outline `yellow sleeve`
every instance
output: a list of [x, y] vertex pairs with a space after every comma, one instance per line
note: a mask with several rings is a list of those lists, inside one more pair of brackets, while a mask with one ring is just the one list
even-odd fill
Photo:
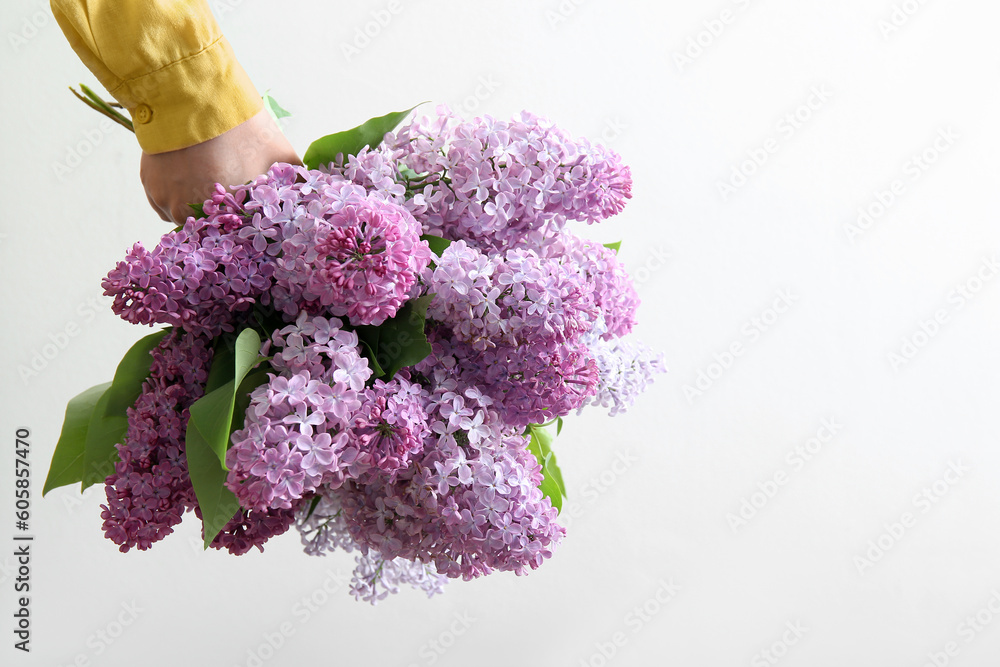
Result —
[[263, 108], [261, 98], [221, 32], [205, 0], [50, 0], [54, 15], [74, 50], [107, 90], [131, 113], [139, 145], [148, 153], [161, 153], [194, 145], [215, 137], [248, 120]]

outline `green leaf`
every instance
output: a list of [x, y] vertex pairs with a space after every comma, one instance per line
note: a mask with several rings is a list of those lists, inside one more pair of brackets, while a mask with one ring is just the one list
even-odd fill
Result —
[[378, 363], [376, 351], [378, 344], [379, 327], [370, 327], [366, 332], [358, 331], [359, 341], [363, 347], [363, 353], [369, 363], [369, 367], [373, 370], [372, 378], [376, 378], [384, 376], [385, 372]]
[[52, 489], [82, 481], [84, 470], [84, 452], [87, 430], [96, 406], [112, 383], [108, 382], [84, 391], [69, 401], [60, 435], [56, 445], [42, 492], [43, 497]]
[[414, 365], [428, 356], [431, 352], [431, 347], [425, 335], [426, 311], [434, 295], [430, 294], [409, 301], [400, 308], [395, 317], [377, 327], [369, 326], [360, 326], [356, 328], [359, 338], [363, 338], [372, 349], [376, 363], [390, 380], [401, 368]]
[[205, 217], [204, 210], [204, 203], [200, 203], [196, 204], [187, 204], [192, 209], [194, 213], [196, 218], [200, 219]]
[[204, 546], [206, 550], [226, 524], [240, 510], [238, 501], [233, 493], [224, 485], [227, 473], [213, 450], [207, 446], [192, 446], [189, 428], [186, 449], [186, 456], [191, 480], [202, 516], [204, 531]]
[[613, 250], [617, 254], [619, 251], [622, 241], [617, 242], [604, 244], [604, 246]]
[[321, 495], [316, 494], [311, 501], [309, 509], [304, 519], [307, 520], [312, 516], [321, 500]]
[[557, 436], [561, 434], [561, 431], [563, 427], [563, 419], [562, 417], [558, 417], [556, 421], [557, 421]]
[[133, 406], [141, 392], [143, 382], [148, 378], [152, 362], [151, 351], [157, 347], [171, 330], [168, 328], [149, 335], [136, 342], [127, 352], [117, 367], [113, 382], [108, 392], [108, 402], [106, 415], [119, 415], [124, 416], [127, 409]]
[[250, 373], [253, 367], [265, 360], [259, 356], [261, 337], [254, 329], [247, 328], [240, 332], [231, 349], [223, 343], [218, 346], [206, 385], [206, 393], [191, 406], [185, 439], [185, 448], [190, 477], [202, 515], [206, 548], [240, 508], [234, 494], [225, 487], [226, 476], [225, 457], [233, 431], [242, 427], [250, 393], [268, 380], [267, 371], [263, 369]]
[[243, 428], [245, 420], [245, 415], [251, 401], [251, 395], [254, 390], [269, 381], [268, 373], [274, 370], [268, 364], [266, 369], [260, 368], [251, 373], [247, 374], [241, 383], [237, 391], [234, 403], [234, 408], [230, 428], [230, 436], [233, 431]]
[[265, 107], [276, 123], [279, 119], [291, 116], [291, 113], [281, 107], [275, 99], [266, 91], [262, 98]]
[[404, 165], [399, 167], [397, 164], [397, 169], [400, 177], [408, 181], [412, 181], [421, 180], [428, 176], [430, 172], [425, 172], [419, 173], [412, 169]]
[[545, 497], [550, 498], [551, 503], [557, 510], [561, 510], [563, 498], [566, 493], [561, 471], [558, 467], [555, 455], [551, 448], [552, 436], [547, 430], [538, 425], [529, 425], [529, 431], [531, 438], [528, 448], [538, 461], [542, 468], [543, 480], [539, 487]]
[[106, 415], [110, 388], [99, 400], [88, 428], [85, 444], [84, 459], [84, 472], [81, 484], [81, 492], [96, 483], [102, 482], [113, 472], [115, 461], [119, 458], [115, 445], [123, 439], [128, 427], [127, 416]]
[[395, 112], [371, 119], [353, 129], [324, 136], [311, 143], [302, 160], [308, 169], [312, 169], [335, 162], [340, 154], [346, 162], [347, 156], [356, 155], [366, 146], [374, 148], [383, 141], [385, 134], [395, 129], [416, 106], [404, 111]]
[[120, 443], [127, 430], [127, 410], [134, 405], [142, 390], [142, 385], [149, 375], [152, 362], [151, 352], [171, 330], [168, 328], [146, 336], [135, 343], [126, 353], [117, 367], [113, 381], [96, 405], [86, 435], [81, 490], [103, 481], [113, 470], [118, 457], [116, 444]]
[[249, 371], [259, 362], [260, 336], [254, 329], [246, 328], [237, 337], [232, 354], [224, 348], [213, 361], [206, 385], [206, 393], [191, 405], [186, 437], [187, 448], [206, 446], [215, 452], [220, 462], [224, 465], [238, 389]]
[[451, 241], [438, 236], [426, 234], [419, 237], [423, 240], [427, 242], [430, 249], [434, 254], [440, 257], [444, 250], [448, 248], [452, 242]]

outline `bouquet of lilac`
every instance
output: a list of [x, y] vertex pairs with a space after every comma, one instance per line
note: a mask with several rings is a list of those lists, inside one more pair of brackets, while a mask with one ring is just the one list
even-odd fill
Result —
[[131, 323], [168, 327], [140, 340], [123, 359], [112, 382], [87, 391], [71, 401], [44, 491], [74, 482], [106, 484], [103, 531], [122, 551], [150, 549], [192, 510], [202, 519], [205, 545], [241, 555], [295, 526], [309, 555], [341, 550], [357, 552], [353, 595], [374, 602], [406, 582], [433, 595], [449, 577], [469, 579], [497, 571], [529, 572], [548, 558], [565, 533], [557, 518], [565, 490], [546, 427], [591, 404], [622, 413], [664, 366], [661, 356], [623, 338], [633, 328], [639, 299], [616, 251], [569, 232], [568, 221], [596, 222], [620, 212], [631, 193], [631, 174], [617, 154], [569, 135], [528, 112], [508, 122], [485, 117], [466, 122], [444, 109], [393, 130], [410, 111], [386, 115], [313, 143], [302, 167], [276, 163], [268, 173], [229, 192], [221, 186], [183, 226], [163, 236], [152, 251], [137, 243], [103, 281], [116, 313]]

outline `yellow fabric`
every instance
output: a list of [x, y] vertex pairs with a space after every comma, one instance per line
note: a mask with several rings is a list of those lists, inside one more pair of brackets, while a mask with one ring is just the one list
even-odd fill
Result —
[[72, 47], [105, 88], [131, 113], [139, 145], [148, 153], [161, 153], [194, 145], [215, 137], [248, 120], [263, 108], [261, 98], [224, 37], [204, 0], [50, 0], [54, 15]]

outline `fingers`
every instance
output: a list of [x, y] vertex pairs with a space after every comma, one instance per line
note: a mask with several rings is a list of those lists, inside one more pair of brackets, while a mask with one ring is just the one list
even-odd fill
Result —
[[147, 200], [151, 207], [158, 215], [161, 219], [168, 222], [172, 221], [171, 217], [159, 206], [156, 203], [150, 196], [148, 192], [146, 194]]
[[265, 173], [276, 163], [302, 164], [300, 157], [265, 110], [251, 119], [219, 136], [189, 147], [159, 154], [143, 154], [140, 163], [140, 176], [151, 207], [164, 220], [182, 224], [193, 214], [190, 203], [201, 202], [211, 196], [216, 182], [231, 187], [244, 184]]
[[187, 218], [192, 216], [194, 212], [188, 204], [186, 203], [176, 206], [172, 210], [172, 220], [175, 224], [180, 225], [184, 224], [186, 222]]

